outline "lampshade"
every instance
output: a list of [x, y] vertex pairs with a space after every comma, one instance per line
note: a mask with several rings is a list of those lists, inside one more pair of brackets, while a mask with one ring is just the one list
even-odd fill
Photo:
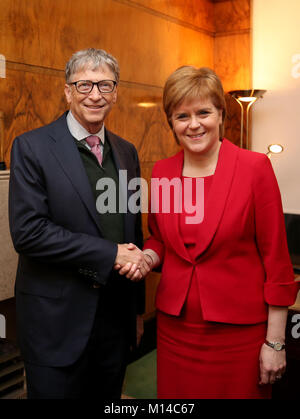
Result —
[[255, 102], [258, 98], [262, 98], [266, 90], [258, 89], [250, 89], [248, 90], [237, 90], [229, 91], [228, 93], [233, 97], [236, 99], [238, 99], [243, 102]]
[[280, 144], [270, 144], [268, 147], [268, 152], [266, 153], [269, 158], [270, 158], [272, 154], [277, 154], [281, 153], [284, 149], [284, 147]]

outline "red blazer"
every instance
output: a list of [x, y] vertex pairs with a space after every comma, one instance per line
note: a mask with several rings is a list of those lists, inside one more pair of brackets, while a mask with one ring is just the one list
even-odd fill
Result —
[[[268, 305], [288, 306], [294, 303], [299, 286], [295, 281], [287, 245], [284, 219], [279, 188], [269, 159], [266, 155], [241, 149], [224, 138], [221, 146], [217, 165], [210, 192], [201, 236], [204, 240], [196, 240], [197, 256], [196, 261], [191, 260], [179, 232], [179, 215], [175, 213], [149, 213], [149, 228], [151, 235], [143, 247], [155, 250], [162, 261], [162, 273], [156, 296], [156, 305], [159, 310], [172, 315], [179, 315], [185, 301], [191, 278], [194, 273], [198, 283], [200, 303], [205, 320], [238, 324], [253, 324], [266, 321]], [[182, 151], [172, 157], [155, 163], [151, 178], [181, 178], [184, 155]]]

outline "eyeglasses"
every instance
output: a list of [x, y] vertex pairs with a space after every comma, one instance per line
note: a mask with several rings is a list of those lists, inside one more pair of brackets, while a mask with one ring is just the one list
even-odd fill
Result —
[[67, 84], [71, 85], [75, 85], [76, 89], [79, 93], [86, 94], [90, 94], [94, 87], [94, 85], [97, 85], [97, 87], [100, 93], [111, 93], [114, 89], [117, 83], [116, 81], [112, 80], [102, 80], [97, 82], [93, 82], [88, 80], [81, 80]]

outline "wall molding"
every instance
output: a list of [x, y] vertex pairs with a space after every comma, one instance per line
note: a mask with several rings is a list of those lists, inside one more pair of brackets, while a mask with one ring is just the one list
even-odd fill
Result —
[[[210, 31], [182, 20], [158, 11], [135, 2], [134, 0], [112, 0], [114, 1], [143, 11], [146, 13], [153, 15], [162, 19], [168, 21], [195, 31], [204, 34], [213, 38], [221, 36], [229, 36], [233, 35], [246, 34], [250, 33], [251, 28], [243, 29], [239, 29], [232, 31], [224, 31], [220, 32], [216, 31]], [[229, 0], [219, 0], [215, 1], [211, 0], [213, 2], [211, 3], [224, 2]]]
[[247, 29], [241, 29], [232, 31], [228, 31], [216, 32], [215, 34], [215, 38], [219, 37], [228, 36], [242, 35], [247, 34], [251, 34], [251, 28]]
[[153, 15], [167, 21], [169, 21], [178, 25], [183, 26], [187, 28], [204, 34], [213, 37], [215, 36], [215, 32], [204, 29], [197, 26], [189, 23], [182, 20], [166, 14], [162, 12], [160, 12], [149, 7], [144, 6], [132, 0], [112, 0], [115, 1], [115, 2], [130, 6], [143, 11], [146, 13]]
[[52, 76], [60, 77], [64, 77], [64, 70], [63, 70], [52, 68], [30, 64], [16, 62], [8, 60], [7, 62], [6, 60], [6, 68], [10, 70], [27, 72], [34, 73], [44, 74]]
[[[10, 70], [18, 71], [22, 72], [35, 73], [46, 75], [63, 78], [65, 77], [65, 72], [64, 70], [35, 65], [22, 63], [11, 61], [6, 61], [6, 68]], [[157, 89], [162, 90], [163, 88], [162, 86], [156, 85], [145, 84], [137, 82], [122, 80], [121, 78], [120, 82], [120, 86], [125, 87], [133, 88], [137, 87], [145, 89]]]

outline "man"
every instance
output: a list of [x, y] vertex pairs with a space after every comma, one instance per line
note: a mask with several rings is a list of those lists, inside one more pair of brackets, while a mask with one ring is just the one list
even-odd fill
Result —
[[[17, 137], [14, 142], [12, 151], [9, 206], [11, 234], [19, 259], [16, 284], [17, 322], [20, 347], [25, 363], [28, 398], [80, 398], [84, 397], [119, 398], [125, 372], [128, 349], [136, 339], [136, 316], [144, 311], [144, 293], [143, 282], [134, 282], [149, 271], [147, 260], [139, 248], [142, 244], [140, 213], [96, 211], [96, 203], [101, 191], [97, 190], [98, 179], [108, 178], [115, 182], [117, 191], [121, 188], [120, 197], [130, 197], [130, 191], [124, 190], [124, 185], [119, 185], [118, 172], [126, 169], [128, 181], [140, 176], [138, 157], [134, 146], [104, 128], [104, 120], [116, 102], [119, 71], [117, 60], [103, 50], [89, 49], [75, 53], [66, 66], [66, 78], [65, 93], [70, 109], [55, 122]], [[120, 276], [114, 266], [118, 268], [126, 266], [133, 267], [136, 276]], [[117, 194], [117, 204], [124, 208], [124, 202], [120, 202]]]

